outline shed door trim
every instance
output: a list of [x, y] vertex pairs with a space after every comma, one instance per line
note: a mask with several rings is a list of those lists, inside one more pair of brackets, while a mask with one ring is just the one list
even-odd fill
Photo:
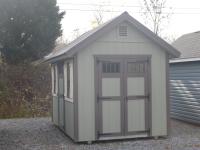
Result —
[[[148, 82], [149, 79], [150, 81], [149, 74], [149, 65], [148, 61], [149, 62], [148, 58], [139, 59], [135, 58], [131, 59], [125, 59], [124, 62], [124, 85], [123, 85], [125, 97], [125, 135], [128, 135], [135, 134], [135, 132], [148, 132], [148, 134], [150, 130], [149, 121], [150, 116], [149, 114], [150, 108], [149, 110], [150, 105], [149, 100], [150, 102], [150, 88]], [[144, 115], [144, 123], [143, 127], [139, 127], [136, 131], [129, 131], [129, 123], [128, 114], [130, 105], [132, 105], [128, 103], [136, 103], [136, 105], [138, 105], [137, 103], [140, 103], [138, 107], [141, 106], [142, 103], [144, 103], [144, 111], [142, 115]], [[128, 86], [128, 85], [132, 82], [128, 80], [133, 80], [133, 82], [135, 77], [137, 82], [137, 89], [139, 90], [143, 89], [143, 91], [134, 91], [136, 92], [135, 94], [133, 89], [132, 91], [132, 88]], [[139, 87], [139, 83], [137, 80], [142, 81], [142, 87]], [[129, 67], [129, 64], [133, 65], [133, 68]], [[131, 92], [129, 89], [127, 88], [131, 88]], [[131, 109], [133, 109], [134, 105], [133, 106]], [[138, 122], [140, 121], [139, 119]]]
[[[123, 97], [123, 88], [122, 90], [123, 80], [122, 76], [123, 70], [123, 60], [121, 59], [109, 58], [111, 59], [102, 59], [98, 62], [99, 68], [99, 73], [98, 71], [99, 76], [98, 83], [98, 93], [97, 97], [98, 109], [98, 116], [100, 125], [98, 129], [98, 134], [99, 136], [122, 135], [123, 129], [124, 129], [124, 125], [122, 120], [124, 120], [123, 107], [122, 109]], [[118, 116], [113, 115], [117, 118], [112, 119], [114, 120], [113, 121], [118, 120], [118, 123], [115, 125], [117, 126], [107, 127], [108, 129], [106, 130], [115, 130], [113, 131], [104, 131], [103, 126], [105, 125], [103, 119], [107, 116], [103, 117], [105, 111], [102, 110], [106, 107], [106, 103], [108, 105], [112, 103], [115, 104], [112, 106], [117, 105], [112, 109], [114, 110], [109, 110], [107, 107], [107, 111], [110, 111], [111, 114], [116, 112], [119, 113]], [[109, 87], [111, 91], [107, 92], [109, 90], [102, 91], [103, 87], [106, 88], [110, 85], [110, 86], [114, 85], [115, 83], [116, 88], [112, 87]], [[102, 106], [105, 105], [105, 107]]]
[[[151, 115], [147, 116], [150, 114], [151, 107], [150, 109], [150, 96], [151, 90], [149, 89], [150, 85], [148, 80], [150, 80], [150, 62], [151, 56], [149, 55], [131, 55], [124, 56], [117, 55], [119, 56], [107, 55], [103, 56], [99, 55], [101, 56], [95, 56], [95, 69], [95, 93], [96, 97], [95, 108], [95, 122], [96, 138], [97, 140], [101, 136], [122, 136], [134, 134], [139, 134], [144, 132], [149, 134], [150, 130], [150, 119]], [[130, 98], [133, 100], [135, 99], [139, 100], [143, 99], [145, 103], [144, 110], [145, 110], [144, 115], [145, 113], [145, 129], [141, 131], [131, 131], [133, 132], [128, 131], [127, 108], [128, 107], [127, 103]], [[117, 107], [117, 101], [119, 101], [120, 105], [120, 107], [118, 105], [118, 109], [120, 108], [120, 131], [107, 133], [103, 133], [102, 106], [104, 101], [105, 103], [106, 101], [110, 102], [114, 102], [114, 100]], [[145, 82], [144, 80], [145, 85], [144, 86], [145, 94], [143, 95], [135, 95], [127, 96], [127, 88], [124, 88], [128, 85], [127, 84], [128, 75], [131, 75], [131, 77], [144, 77]], [[102, 85], [103, 77], [105, 77], [107, 81], [111, 83], [115, 83], [116, 85], [115, 81], [114, 81], [113, 82], [109, 81], [109, 78], [116, 80], [115, 79], [121, 80], [119, 81], [115, 80], [120, 83], [120, 87], [118, 91], [120, 94], [116, 96], [110, 95], [106, 96], [102, 96]], [[130, 62], [136, 63], [140, 62], [145, 63], [145, 74], [139, 73], [126, 73], [127, 71], [127, 63]], [[113, 64], [118, 63], [120, 64], [120, 70], [117, 74], [113, 68], [115, 67], [111, 67], [111, 73], [109, 69], [108, 69], [106, 74], [105, 72], [105, 68], [103, 68], [103, 66], [102, 62], [112, 62]], [[148, 103], [146, 102], [149, 101]], [[117, 110], [116, 108], [115, 111]]]

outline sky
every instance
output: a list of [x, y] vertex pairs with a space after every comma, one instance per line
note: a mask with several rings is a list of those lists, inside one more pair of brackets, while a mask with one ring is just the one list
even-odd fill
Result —
[[[122, 12], [126, 11], [133, 17], [148, 27], [151, 27], [147, 24], [145, 24], [145, 20], [142, 14], [142, 0], [72, 0], [57, 0], [57, 3], [61, 11], [65, 11], [66, 13], [62, 21], [63, 37], [63, 41], [67, 40], [70, 41], [74, 39], [79, 35], [91, 29], [95, 26], [94, 21], [95, 21], [94, 17], [97, 12], [96, 10], [102, 10], [103, 22], [105, 22], [110, 19], [116, 16], [121, 14]], [[192, 32], [200, 31], [200, 0], [166, 0], [166, 6], [163, 11], [171, 14], [167, 22], [166, 20], [163, 24], [162, 37], [168, 37], [168, 39], [172, 40], [177, 38], [184, 34]]]

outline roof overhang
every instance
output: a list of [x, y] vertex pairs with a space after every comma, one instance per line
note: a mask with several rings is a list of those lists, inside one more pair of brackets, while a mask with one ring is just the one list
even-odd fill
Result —
[[170, 60], [170, 64], [178, 63], [191, 62], [195, 62], [200, 61], [200, 58], [178, 58], [180, 59], [176, 59]]

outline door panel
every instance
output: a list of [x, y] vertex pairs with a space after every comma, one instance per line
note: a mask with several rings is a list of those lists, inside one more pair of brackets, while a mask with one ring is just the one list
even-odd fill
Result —
[[130, 100], [127, 102], [128, 108], [128, 115], [127, 113], [128, 117], [127, 117], [128, 119], [128, 132], [143, 131], [145, 130], [145, 104], [144, 99], [139, 99], [141, 100]]
[[99, 134], [102, 136], [107, 135], [105, 136], [116, 134], [121, 135], [122, 133], [122, 126], [121, 122], [122, 118], [122, 87], [122, 69], [121, 71], [122, 65], [122, 61], [117, 59], [107, 59], [109, 60], [104, 60], [100, 61], [98, 65], [99, 69], [99, 75], [98, 73], [99, 78], [98, 80], [99, 88], [98, 86], [99, 92], [98, 98], [99, 114], [99, 123], [98, 121], [99, 127]]
[[117, 101], [103, 101], [102, 104], [102, 113], [103, 113], [102, 117], [103, 121], [102, 119], [103, 125], [103, 134], [106, 133], [120, 133], [121, 129], [121, 121], [120, 117], [121, 111], [120, 112], [121, 108], [120, 110], [121, 105], [119, 100]]
[[149, 110], [147, 105], [149, 92], [147, 78], [148, 78], [147, 65], [147, 60], [141, 60], [134, 59], [130, 60], [125, 60], [125, 89], [126, 101], [125, 108], [126, 114], [125, 112], [126, 124], [126, 129], [125, 133], [128, 134], [133, 134], [136, 132], [144, 132], [148, 130], [148, 110]]
[[57, 96], [53, 96], [53, 105], [52, 103], [53, 107], [53, 121], [56, 125], [60, 124], [58, 122], [58, 115], [59, 117], [58, 112], [58, 97]]
[[120, 96], [120, 77], [118, 78], [102, 78], [102, 96]]
[[135, 95], [144, 95], [145, 93], [145, 84], [144, 77], [128, 77], [127, 80], [127, 94], [128, 96]]

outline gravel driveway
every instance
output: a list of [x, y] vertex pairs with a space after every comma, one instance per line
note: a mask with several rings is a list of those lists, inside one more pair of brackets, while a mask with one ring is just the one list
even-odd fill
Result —
[[149, 139], [138, 139], [115, 141], [103, 142], [95, 143], [91, 145], [83, 144], [75, 144], [69, 139], [52, 124], [50, 118], [36, 118], [34, 119], [16, 119], [0, 120], [0, 150], [61, 150], [89, 150], [87, 149], [96, 150], [128, 150], [188, 150], [200, 150], [200, 127], [192, 125], [177, 121], [172, 121], [172, 130], [171, 136], [167, 139], [161, 139], [157, 140]]

